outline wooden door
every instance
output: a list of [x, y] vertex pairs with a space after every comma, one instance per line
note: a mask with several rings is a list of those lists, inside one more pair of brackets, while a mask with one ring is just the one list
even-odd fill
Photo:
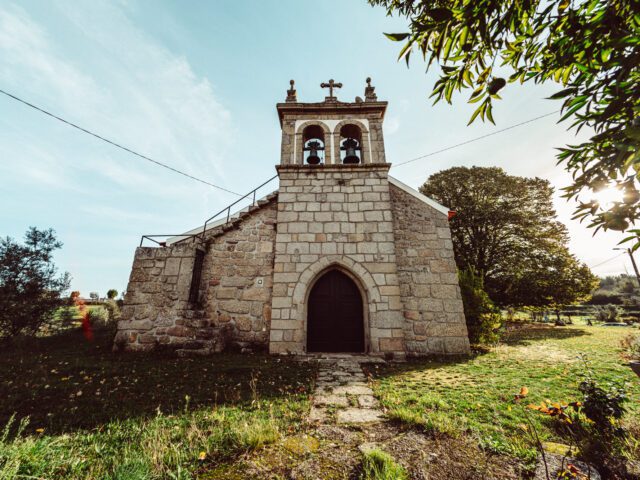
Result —
[[322, 276], [315, 284], [310, 293], [308, 303], [307, 328], [307, 352], [364, 352], [364, 334], [363, 303], [361, 294], [353, 280], [343, 273], [337, 270], [331, 270]]

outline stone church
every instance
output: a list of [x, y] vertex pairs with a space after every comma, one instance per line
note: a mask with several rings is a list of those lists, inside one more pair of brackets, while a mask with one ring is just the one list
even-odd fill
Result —
[[467, 353], [469, 344], [448, 222], [448, 209], [390, 176], [383, 138], [383, 122], [388, 102], [378, 100], [369, 78], [363, 97], [351, 102], [340, 102], [333, 91], [343, 85], [332, 80], [320, 86], [330, 90], [323, 103], [298, 102], [293, 80], [285, 101], [276, 105], [282, 131], [281, 158], [276, 168], [280, 188], [240, 211], [151, 247], [137, 247], [114, 346], [116, 350], [143, 351], [161, 348], [175, 350], [180, 354], [219, 352], [227, 348], [247, 351], [266, 350], [274, 354], [304, 354], [316, 352], [354, 352], [400, 359], [410, 356]]

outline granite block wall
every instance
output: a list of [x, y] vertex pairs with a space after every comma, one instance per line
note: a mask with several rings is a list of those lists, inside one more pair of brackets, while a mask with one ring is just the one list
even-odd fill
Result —
[[365, 294], [365, 343], [368, 352], [376, 354], [390, 353], [400, 357], [404, 355], [402, 306], [396, 264], [392, 215], [388, 179], [389, 164], [367, 164], [363, 165], [328, 165], [320, 166], [282, 165], [277, 167], [280, 176], [273, 284], [272, 317], [270, 336], [270, 353], [302, 353], [306, 351], [306, 299], [313, 282], [328, 268], [342, 268], [353, 275]]
[[390, 192], [393, 217], [398, 276], [400, 285], [404, 320], [404, 335], [407, 355], [444, 354], [463, 354], [469, 352], [469, 344], [450, 232], [447, 215], [434, 209], [415, 196], [396, 186], [391, 184]]

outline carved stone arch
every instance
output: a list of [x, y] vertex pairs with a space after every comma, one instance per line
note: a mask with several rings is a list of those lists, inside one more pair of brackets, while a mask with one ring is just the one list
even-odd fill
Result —
[[345, 119], [337, 124], [334, 128], [332, 136], [334, 148], [333, 151], [333, 158], [335, 159], [335, 163], [340, 163], [340, 130], [346, 125], [355, 125], [360, 129], [362, 137], [361, 146], [361, 153], [362, 163], [372, 163], [369, 145], [370, 145], [370, 136], [369, 131], [365, 125], [365, 124], [360, 121], [353, 119]]
[[324, 133], [325, 153], [325, 163], [332, 163], [331, 153], [332, 151], [331, 145], [332, 141], [331, 129], [324, 122], [317, 120], [310, 120], [299, 125], [294, 134], [295, 152], [295, 163], [299, 165], [304, 165], [304, 155], [303, 150], [304, 146], [303, 133], [305, 128], [315, 125], [322, 127]]
[[380, 291], [372, 275], [362, 265], [348, 257], [344, 256], [331, 255], [322, 258], [307, 267], [301, 274], [294, 290], [293, 295], [294, 308], [298, 313], [304, 327], [303, 343], [306, 350], [307, 340], [307, 308], [309, 295], [317, 280], [329, 271], [335, 269], [340, 271], [352, 279], [360, 291], [363, 301], [363, 307], [365, 342], [365, 352], [371, 351], [370, 321], [371, 306], [379, 303], [381, 299]]

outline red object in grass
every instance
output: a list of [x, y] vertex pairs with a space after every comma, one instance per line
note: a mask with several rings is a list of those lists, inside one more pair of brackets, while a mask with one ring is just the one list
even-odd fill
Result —
[[93, 341], [93, 332], [87, 314], [84, 314], [82, 320], [82, 329], [84, 337], [89, 341]]
[[449, 210], [448, 213], [448, 220], [450, 220], [456, 215], [456, 211], [454, 210]]
[[82, 319], [81, 325], [84, 337], [89, 341], [93, 341], [93, 333], [89, 319], [88, 311], [85, 303], [83, 299], [79, 295], [79, 291], [76, 295], [74, 291], [72, 294], [72, 299], [80, 314]]

